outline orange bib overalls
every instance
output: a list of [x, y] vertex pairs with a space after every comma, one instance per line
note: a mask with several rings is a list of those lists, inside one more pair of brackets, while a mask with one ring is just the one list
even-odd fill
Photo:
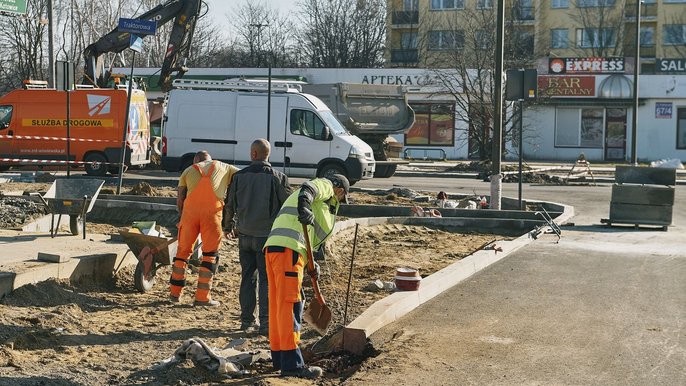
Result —
[[201, 174], [201, 178], [197, 185], [184, 200], [184, 204], [179, 225], [177, 254], [174, 260], [170, 282], [171, 296], [178, 298], [181, 294], [182, 290], [185, 285], [185, 273], [188, 260], [192, 253], [194, 243], [200, 233], [202, 240], [202, 259], [198, 274], [198, 283], [195, 298], [196, 302], [209, 302], [213, 276], [218, 260], [218, 249], [221, 241], [222, 233], [221, 221], [224, 202], [216, 196], [212, 184], [211, 177], [215, 167], [214, 161], [205, 174], [197, 164], [192, 166]]

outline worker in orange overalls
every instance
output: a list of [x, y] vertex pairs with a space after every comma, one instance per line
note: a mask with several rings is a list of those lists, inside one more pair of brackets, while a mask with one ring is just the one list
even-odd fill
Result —
[[202, 240], [202, 259], [198, 274], [198, 281], [194, 304], [196, 306], [219, 306], [219, 302], [211, 299], [210, 292], [212, 285], [212, 279], [218, 263], [218, 251], [223, 233], [222, 228], [222, 216], [225, 196], [233, 175], [238, 171], [237, 167], [218, 161], [213, 161], [209, 153], [205, 151], [200, 151], [195, 156], [193, 165], [184, 170], [179, 180], [177, 206], [181, 219], [178, 225], [178, 244], [176, 256], [174, 259], [170, 281], [170, 298], [172, 302], [179, 302], [182, 290], [185, 285], [185, 273], [188, 261], [192, 253], [194, 244], [199, 234]]

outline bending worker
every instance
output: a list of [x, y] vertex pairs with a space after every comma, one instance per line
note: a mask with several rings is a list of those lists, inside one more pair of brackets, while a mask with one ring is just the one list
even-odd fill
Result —
[[192, 253], [194, 243], [200, 233], [202, 240], [202, 259], [198, 274], [198, 281], [194, 304], [196, 306], [218, 306], [219, 302], [211, 299], [210, 292], [212, 285], [212, 279], [218, 263], [218, 251], [222, 236], [222, 213], [225, 195], [233, 175], [238, 171], [237, 167], [218, 161], [213, 161], [209, 153], [205, 151], [200, 151], [195, 155], [194, 164], [184, 170], [179, 179], [177, 205], [181, 220], [178, 226], [178, 244], [176, 257], [174, 258], [170, 283], [170, 298], [172, 302], [179, 302], [182, 290], [185, 285], [185, 273], [188, 261]]
[[241, 330], [247, 330], [255, 325], [256, 287], [258, 287], [259, 307], [259, 334], [267, 336], [269, 329], [268, 286], [264, 252], [263, 248], [273, 223], [281, 207], [291, 193], [291, 189], [286, 175], [272, 168], [268, 160], [270, 153], [270, 143], [264, 139], [256, 139], [250, 147], [251, 165], [237, 172], [234, 176], [229, 189], [225, 211], [225, 233], [229, 236], [238, 236], [239, 258], [242, 273], [239, 294]]
[[306, 182], [287, 199], [273, 225], [268, 239], [265, 245], [266, 263], [269, 286], [269, 339], [274, 368], [281, 371], [281, 376], [294, 376], [304, 378], [319, 378], [322, 374], [322, 369], [315, 366], [305, 366], [301, 351], [298, 346], [302, 322], [304, 299], [302, 288], [303, 273], [307, 263], [307, 256], [302, 224], [307, 224], [312, 249], [317, 251], [332, 232], [340, 202], [347, 202], [346, 197], [349, 191], [349, 182], [345, 176], [335, 174], [327, 178], [319, 178]]

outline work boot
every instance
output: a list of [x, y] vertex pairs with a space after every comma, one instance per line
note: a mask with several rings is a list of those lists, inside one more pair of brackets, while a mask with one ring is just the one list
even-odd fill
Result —
[[196, 300], [193, 304], [196, 307], [216, 307], [220, 306], [221, 303], [218, 301], [214, 300], [210, 300], [206, 302]]
[[305, 367], [292, 370], [281, 370], [281, 377], [296, 377], [301, 378], [316, 379], [322, 376], [323, 371], [320, 367], [316, 366], [308, 366], [310, 367]]
[[253, 322], [249, 323], [242, 322], [240, 328], [240, 330], [244, 331], [255, 330], [259, 328], [260, 327], [257, 323]]
[[180, 301], [180, 297], [175, 296], [171, 295], [170, 294], [169, 301], [172, 303], [179, 303]]
[[268, 327], [260, 327], [258, 331], [258, 335], [266, 337], [269, 337], [269, 331]]

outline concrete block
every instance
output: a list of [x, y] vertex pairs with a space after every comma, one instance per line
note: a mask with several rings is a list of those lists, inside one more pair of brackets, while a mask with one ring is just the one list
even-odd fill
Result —
[[54, 254], [42, 252], [39, 252], [37, 257], [38, 261], [48, 262], [55, 263], [62, 263], [66, 262], [70, 260], [70, 257], [65, 255]]

